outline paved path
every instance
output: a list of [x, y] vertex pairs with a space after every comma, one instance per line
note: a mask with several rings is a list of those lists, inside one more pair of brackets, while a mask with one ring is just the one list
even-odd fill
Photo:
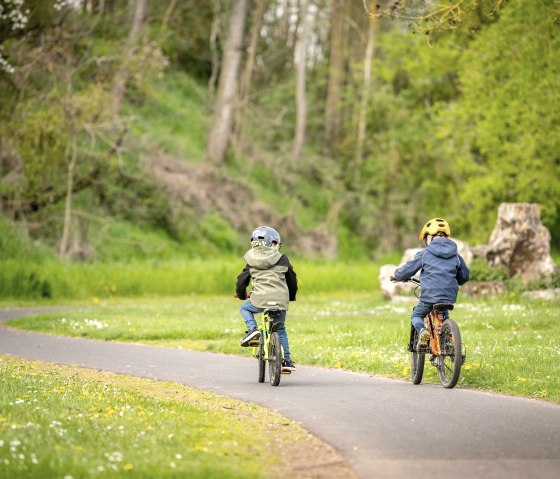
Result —
[[[332, 445], [344, 455], [361, 478], [402, 478], [427, 476], [433, 479], [478, 478], [539, 479], [560, 478], [560, 406], [538, 401], [459, 389], [446, 390], [439, 386], [426, 384], [415, 386], [407, 382], [336, 370], [299, 366], [295, 374], [284, 376], [278, 388], [257, 382], [257, 365], [254, 359], [225, 355], [130, 344], [42, 335], [3, 327], [0, 331], [0, 352], [20, 357], [123, 373], [141, 377], [177, 382], [266, 406], [300, 423], [303, 427]], [[0, 320], [23, 314], [19, 312], [0, 311]]]

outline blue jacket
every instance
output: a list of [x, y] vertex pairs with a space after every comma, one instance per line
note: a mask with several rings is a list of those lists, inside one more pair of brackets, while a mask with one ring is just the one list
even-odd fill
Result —
[[433, 304], [438, 303], [455, 303], [457, 298], [458, 286], [466, 283], [469, 279], [469, 271], [462, 257], [457, 253], [457, 244], [445, 237], [436, 237], [426, 248], [416, 254], [414, 258], [396, 270], [394, 275], [397, 280], [401, 281], [412, 278], [420, 270], [421, 295], [420, 300], [425, 303]]

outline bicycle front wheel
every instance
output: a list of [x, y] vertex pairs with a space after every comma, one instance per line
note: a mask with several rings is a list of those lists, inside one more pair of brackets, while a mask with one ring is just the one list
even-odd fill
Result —
[[278, 386], [280, 382], [282, 365], [282, 355], [280, 342], [278, 332], [273, 332], [270, 336], [268, 355], [270, 382], [272, 386]]
[[263, 383], [265, 379], [265, 363], [266, 365], [264, 354], [264, 338], [262, 334], [261, 335], [257, 352], [258, 366], [259, 366], [258, 381], [259, 383]]
[[440, 345], [442, 353], [437, 359], [437, 367], [441, 384], [446, 388], [453, 388], [457, 383], [459, 379], [461, 367], [463, 362], [462, 351], [462, 345], [459, 327], [455, 321], [448, 319], [443, 322], [441, 332], [440, 341]]
[[425, 358], [425, 354], [417, 352], [418, 336], [417, 332], [415, 330], [412, 344], [411, 359], [411, 379], [413, 384], [417, 385], [421, 383], [423, 375], [424, 370]]

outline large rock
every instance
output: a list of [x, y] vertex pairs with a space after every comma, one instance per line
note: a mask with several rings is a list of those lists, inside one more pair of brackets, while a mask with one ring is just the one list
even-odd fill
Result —
[[505, 266], [508, 270], [511, 277], [515, 276], [525, 281], [537, 280], [542, 275], [550, 275], [555, 272], [556, 267], [550, 255], [550, 232], [541, 222], [538, 204], [522, 203], [502, 203], [499, 208], [497, 221], [488, 244], [483, 252], [490, 266], [496, 267]]

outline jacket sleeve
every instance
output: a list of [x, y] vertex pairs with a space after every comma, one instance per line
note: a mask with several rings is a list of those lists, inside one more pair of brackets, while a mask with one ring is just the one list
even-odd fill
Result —
[[238, 275], [237, 279], [236, 288], [236, 293], [239, 299], [243, 300], [247, 299], [247, 292], [246, 290], [250, 282], [251, 278], [249, 267], [249, 265], [246, 265], [242, 272]]
[[465, 263], [463, 258], [459, 255], [458, 254], [459, 262], [459, 266], [457, 272], [457, 281], [459, 285], [462, 285], [469, 281], [470, 273], [468, 268]]
[[289, 268], [285, 274], [285, 278], [289, 292], [289, 301], [296, 301], [296, 296], [298, 289], [298, 285], [297, 276], [287, 256], [283, 255], [279, 263]]
[[402, 281], [407, 280], [413, 277], [422, 267], [422, 263], [423, 257], [425, 250], [423, 250], [418, 252], [414, 258], [410, 260], [402, 266], [396, 269], [394, 275], [398, 281]]

